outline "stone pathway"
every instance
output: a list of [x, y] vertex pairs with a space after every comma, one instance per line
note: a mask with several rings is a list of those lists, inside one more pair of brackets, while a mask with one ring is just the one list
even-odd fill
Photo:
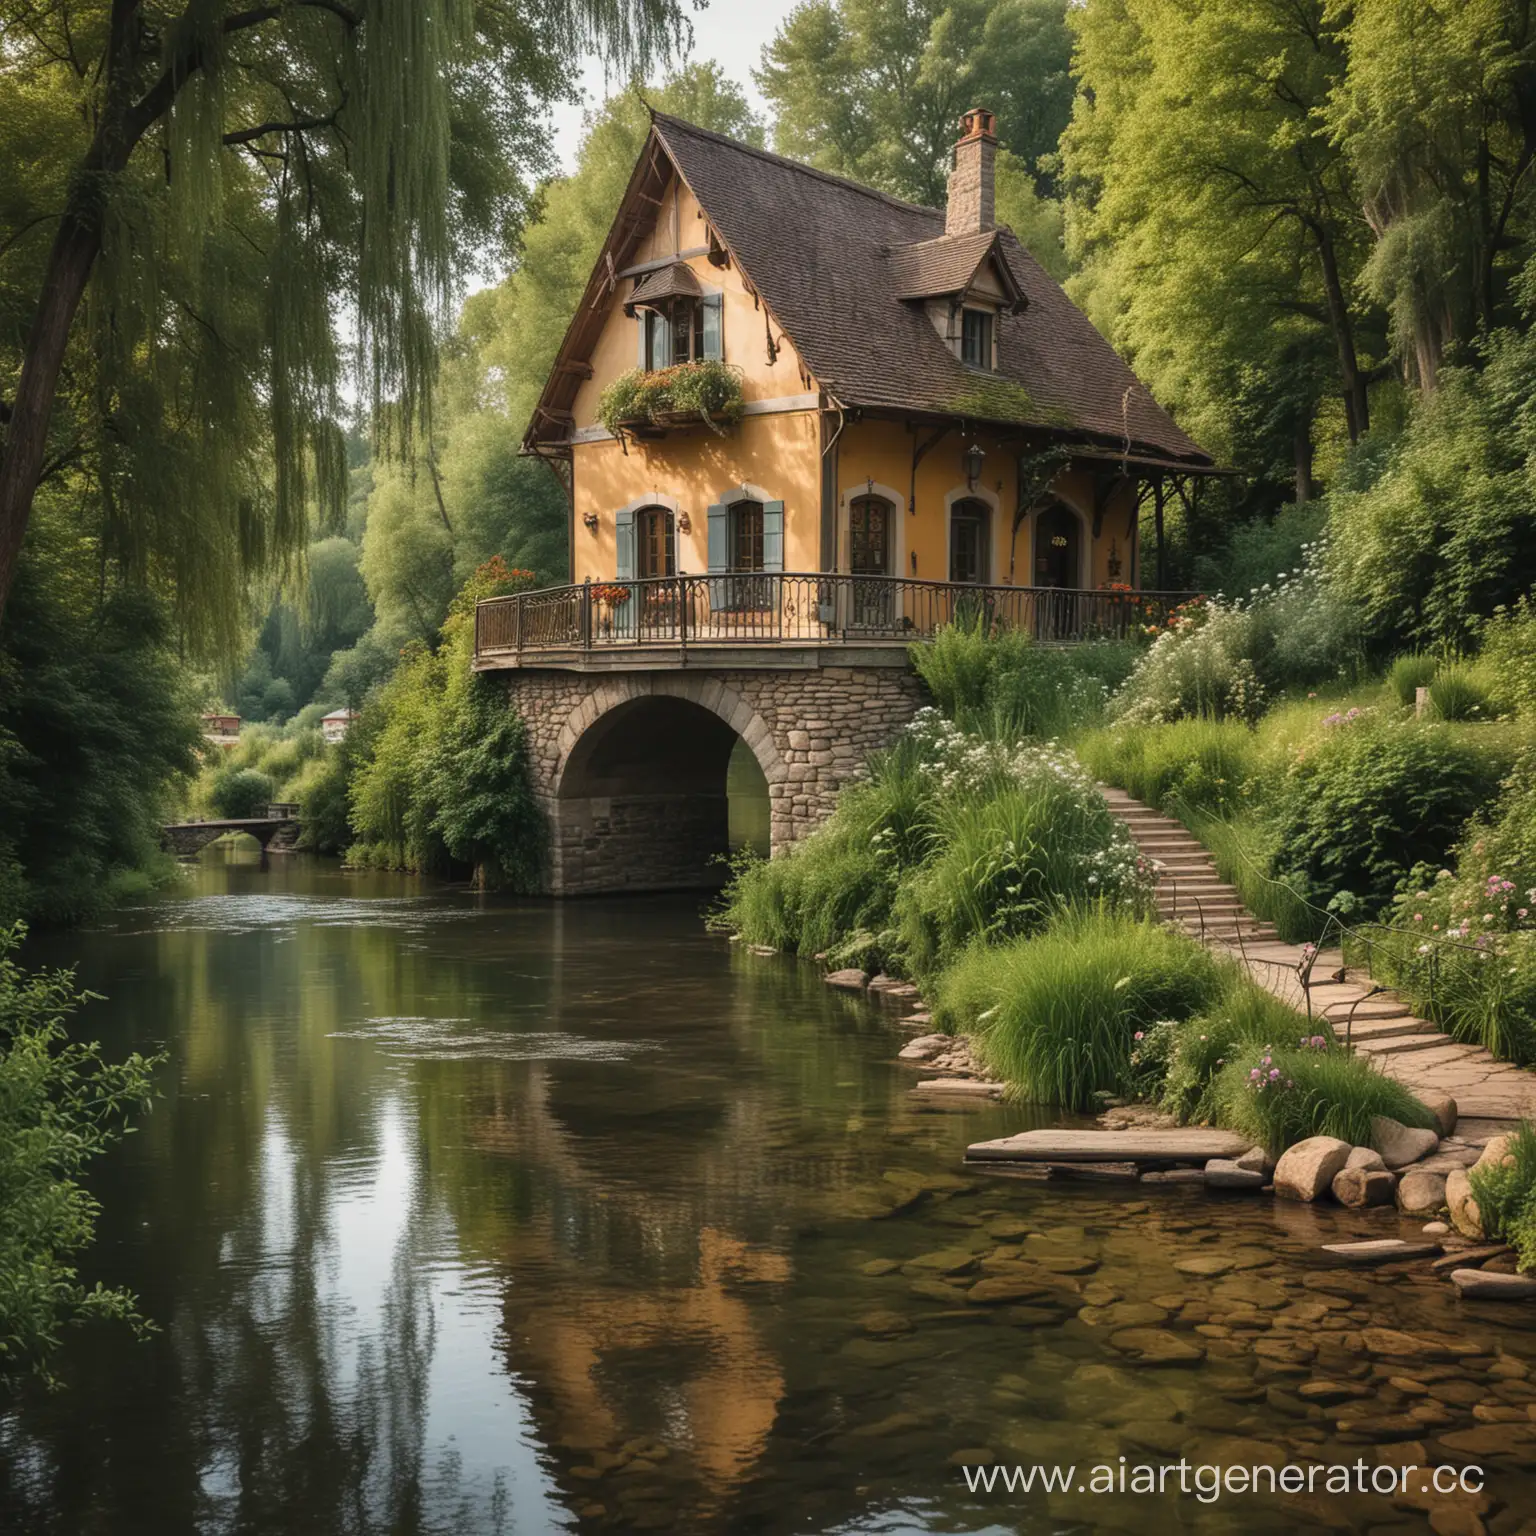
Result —
[[1112, 812], [1128, 826], [1140, 849], [1160, 870], [1156, 898], [1159, 915], [1243, 961], [1257, 982], [1305, 1015], [1323, 1016], [1363, 1054], [1373, 1057], [1381, 1069], [1415, 1091], [1446, 1093], [1455, 1099], [1463, 1119], [1536, 1119], [1536, 1073], [1500, 1061], [1482, 1047], [1453, 1041], [1430, 1022], [1418, 1018], [1398, 995], [1373, 983], [1362, 967], [1346, 967], [1340, 951], [1324, 951], [1313, 962], [1308, 987], [1302, 984], [1304, 957], [1301, 947], [1282, 943], [1273, 929], [1247, 913], [1235, 889], [1221, 879], [1210, 853], [1182, 824], [1149, 808], [1118, 789], [1100, 786]]

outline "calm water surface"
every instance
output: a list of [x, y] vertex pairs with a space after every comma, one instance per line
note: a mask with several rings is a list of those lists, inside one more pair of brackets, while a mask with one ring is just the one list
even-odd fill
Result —
[[[1485, 1425], [1479, 1404], [1517, 1420], [1536, 1393], [1519, 1374], [1536, 1350], [1526, 1311], [1455, 1305], [1442, 1283], [1380, 1274], [1317, 1288], [1304, 1256], [1320, 1239], [1393, 1229], [1389, 1219], [1153, 1193], [956, 1177], [966, 1142], [1023, 1126], [1018, 1109], [924, 1110], [913, 1103], [889, 1015], [825, 988], [808, 966], [752, 956], [702, 931], [695, 899], [510, 904], [298, 859], [259, 864], [211, 857], [176, 896], [121, 915], [110, 927], [33, 946], [34, 961], [82, 958], [81, 981], [108, 996], [88, 1017], [110, 1049], [167, 1050], [156, 1110], [100, 1170], [104, 1216], [88, 1274], [131, 1285], [160, 1331], [145, 1345], [106, 1329], [71, 1336], [59, 1395], [29, 1394], [0, 1425], [0, 1531], [67, 1533], [537, 1533], [549, 1531], [874, 1532], [1425, 1530], [1423, 1516], [1379, 1498], [1190, 1500], [966, 1492], [958, 1460], [1348, 1460]], [[1359, 1341], [1372, 1323], [1471, 1338], [1458, 1356], [1384, 1366]], [[1488, 1460], [1497, 1511], [1531, 1504], [1530, 1450], [1516, 1425]], [[1121, 1329], [1166, 1329], [1190, 1358], [1136, 1365]], [[1003, 1302], [975, 1305], [965, 1288], [1026, 1273], [1037, 1277]], [[1233, 1261], [1225, 1273], [1193, 1276], [1174, 1267], [1192, 1255]], [[1323, 1378], [1345, 1383], [1343, 1404], [1299, 1395]]]

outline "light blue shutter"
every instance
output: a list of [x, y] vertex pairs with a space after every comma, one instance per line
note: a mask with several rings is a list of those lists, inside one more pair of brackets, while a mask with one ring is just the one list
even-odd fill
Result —
[[782, 572], [784, 568], [784, 501], [773, 501], [763, 504], [763, 570], [771, 572]]
[[[635, 514], [633, 509], [625, 509], [616, 513], [616, 576], [620, 582], [632, 582], [635, 578], [636, 565]], [[639, 590], [631, 585], [628, 600], [612, 606], [610, 615], [615, 635], [634, 633], [635, 611], [639, 603]]]
[[671, 348], [672, 332], [668, 317], [663, 314], [654, 312], [648, 317], [651, 328], [651, 344], [650, 351], [653, 367], [658, 370], [671, 366], [673, 360]]
[[707, 360], [723, 360], [723, 292], [707, 292], [702, 301], [703, 343], [703, 357]]
[[648, 351], [647, 347], [648, 329], [651, 319], [649, 312], [642, 310], [636, 313], [638, 345], [636, 368], [644, 372], [648, 366]]
[[[707, 569], [712, 574], [727, 571], [729, 564], [728, 507], [724, 504], [711, 504], [707, 512]], [[709, 584], [709, 599], [712, 610], [723, 610], [729, 607], [728, 590], [730, 584], [723, 580], [712, 580]]]
[[616, 513], [616, 576], [619, 581], [633, 580], [635, 576], [635, 512], [627, 508]]

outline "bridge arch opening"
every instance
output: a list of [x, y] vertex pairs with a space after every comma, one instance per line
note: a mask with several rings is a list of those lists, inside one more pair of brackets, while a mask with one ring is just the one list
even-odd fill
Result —
[[753, 749], [721, 715], [692, 700], [658, 693], [626, 699], [597, 718], [573, 744], [562, 768], [555, 797], [557, 888], [565, 893], [718, 889], [728, 874], [722, 858], [746, 843], [766, 854], [769, 821], [767, 776]]

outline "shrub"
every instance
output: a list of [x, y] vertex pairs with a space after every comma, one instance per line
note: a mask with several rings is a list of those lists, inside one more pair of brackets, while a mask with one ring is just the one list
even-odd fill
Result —
[[[1303, 1043], [1256, 1047], [1223, 1065], [1211, 1091], [1217, 1117], [1223, 1125], [1249, 1136], [1276, 1154], [1297, 1141], [1324, 1134], [1357, 1144], [1369, 1144], [1372, 1117], [1385, 1116], [1411, 1126], [1433, 1128], [1435, 1118], [1422, 1103], [1401, 1084], [1379, 1072], [1369, 1060], [1349, 1053], [1322, 1033]], [[1299, 1032], [1294, 1028], [1285, 1040], [1296, 1040]]]
[[1062, 905], [1101, 897], [1111, 902], [1140, 900], [1142, 878], [1129, 838], [1073, 758], [1050, 748], [1010, 745], [962, 731], [931, 709], [920, 713], [899, 748], [873, 760], [870, 783], [845, 789], [829, 821], [780, 859], [739, 863], [714, 920], [752, 942], [902, 971], [927, 971], [975, 937], [1002, 937], [1037, 926]]
[[1514, 607], [1498, 607], [1482, 632], [1481, 669], [1489, 684], [1495, 701], [1501, 709], [1536, 716], [1536, 602], [1526, 595]]
[[1296, 755], [1280, 792], [1277, 858], [1273, 872], [1316, 905], [1347, 913], [1361, 907], [1368, 916], [1381, 911], [1415, 863], [1443, 861], [1467, 821], [1492, 794], [1502, 771], [1497, 750], [1482, 750], [1463, 731], [1415, 722], [1383, 723], [1362, 712], [1334, 716], [1322, 737]]
[[271, 776], [253, 769], [229, 767], [218, 774], [213, 783], [211, 797], [212, 808], [217, 819], [247, 819], [263, 816], [276, 795], [276, 786]]
[[44, 1375], [63, 1326], [93, 1318], [112, 1318], [142, 1329], [133, 1298], [126, 1290], [83, 1285], [71, 1260], [92, 1241], [99, 1205], [80, 1181], [85, 1169], [122, 1135], [131, 1112], [148, 1107], [151, 1073], [159, 1061], [134, 1054], [115, 1064], [104, 1060], [97, 1044], [78, 1041], [66, 1021], [90, 996], [78, 991], [69, 972], [25, 973], [13, 959], [26, 933], [20, 924], [0, 930], [0, 1373], [11, 1374], [30, 1369]]
[[1042, 752], [1033, 761], [1020, 753], [1015, 783], [994, 794], [961, 790], [940, 798], [935, 815], [938, 852], [901, 887], [893, 917], [906, 970], [919, 976], [932, 972], [974, 939], [993, 943], [1038, 930], [1069, 905], [1097, 900], [1135, 905], [1148, 887], [1128, 831], [1112, 814], [1085, 776], [1064, 769], [1060, 758]]
[[[1276, 1040], [1288, 1040], [1307, 1032], [1308, 1023], [1284, 1002], [1256, 984], [1233, 966], [1225, 970], [1220, 997], [1185, 1021], [1168, 1024], [1162, 1050], [1167, 1068], [1155, 1094], [1164, 1109], [1184, 1121], [1215, 1121], [1219, 1108], [1211, 1089], [1222, 1069], [1245, 1051]], [[1312, 1024], [1312, 1030], [1326, 1030], [1326, 1025]]]
[[1081, 1110], [1091, 1107], [1095, 1093], [1122, 1091], [1132, 1077], [1131, 1054], [1138, 1031], [1145, 1035], [1159, 1020], [1187, 1018], [1212, 1003], [1223, 990], [1222, 965], [1210, 952], [1175, 931], [1126, 916], [1097, 912], [1064, 918], [1038, 938], [1017, 940], [997, 948], [973, 947], [939, 977], [934, 995], [935, 1017], [945, 1028], [973, 1030], [980, 1057], [1019, 1097]]
[[1188, 717], [1254, 721], [1262, 711], [1264, 692], [1251, 657], [1252, 623], [1250, 615], [1242, 606], [1216, 600], [1185, 605], [1153, 642], [1110, 705], [1111, 717], [1128, 724], [1157, 724]]
[[1490, 718], [1487, 695], [1469, 669], [1462, 667], [1447, 667], [1436, 674], [1429, 686], [1429, 700], [1435, 716], [1441, 720], [1455, 722]]
[[1137, 649], [1128, 642], [1098, 641], [1066, 647], [1043, 647], [1016, 630], [991, 631], [983, 620], [945, 625], [931, 641], [911, 647], [912, 663], [944, 714], [967, 730], [984, 732], [1000, 739], [1051, 739], [1101, 719], [1113, 690], [1122, 684], [1135, 664]]
[[1440, 659], [1428, 653], [1414, 652], [1396, 658], [1387, 675], [1388, 685], [1402, 706], [1412, 708], [1417, 704], [1417, 690], [1421, 687], [1428, 688], [1435, 678], [1441, 666]]

